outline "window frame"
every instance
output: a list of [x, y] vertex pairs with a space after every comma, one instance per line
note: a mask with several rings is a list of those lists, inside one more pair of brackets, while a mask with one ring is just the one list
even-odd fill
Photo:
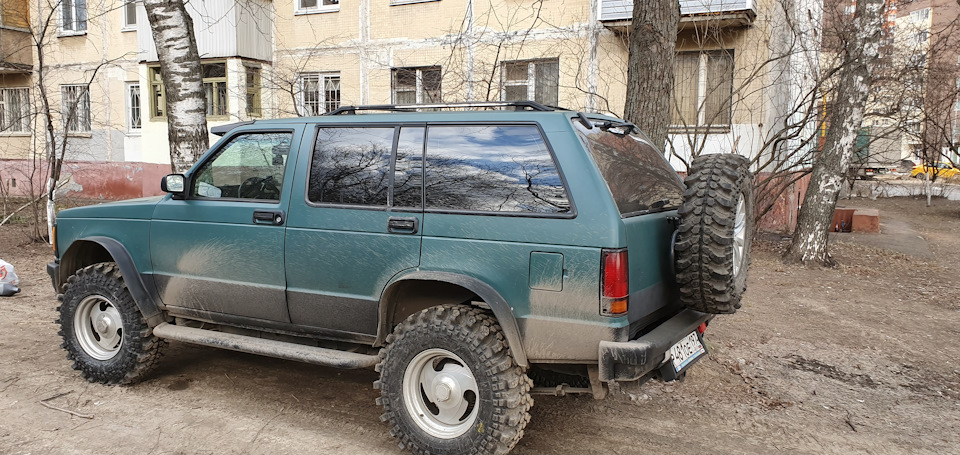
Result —
[[435, 70], [439, 73], [439, 86], [437, 87], [438, 97], [436, 101], [430, 103], [443, 103], [443, 73], [442, 66], [437, 65], [433, 66], [400, 67], [395, 67], [391, 69], [391, 103], [395, 105], [402, 105], [397, 100], [397, 73], [401, 70], [407, 71], [414, 70], [416, 79], [415, 94], [415, 104], [424, 104], [424, 98], [425, 91], [423, 82], [424, 80], [423, 72]]
[[[302, 4], [303, 0], [294, 0], [294, 15], [304, 15], [326, 13], [339, 12], [340, 8], [340, 0], [316, 0], [318, 6], [308, 7], [303, 7]], [[335, 4], [323, 5], [325, 1], [335, 2]]]
[[[296, 108], [298, 116], [305, 117], [310, 117], [322, 115], [331, 112], [342, 105], [342, 79], [339, 72], [314, 72], [302, 72], [297, 75], [297, 93], [296, 100], [297, 104]], [[305, 82], [307, 78], [313, 78], [317, 77], [317, 99], [316, 97], [317, 109], [316, 114], [307, 110], [306, 91]], [[330, 109], [331, 100], [327, 99], [325, 87], [328, 80], [335, 78], [338, 80], [338, 96], [336, 102], [336, 108]]]
[[[84, 35], [87, 34], [88, 10], [87, 0], [64, 0], [56, 7], [59, 9], [58, 16], [58, 35], [63, 37]], [[72, 12], [70, 28], [66, 28], [65, 11], [69, 7]], [[82, 13], [83, 19], [78, 19], [78, 13]], [[82, 7], [78, 7], [79, 2], [83, 3]]]
[[8, 123], [7, 114], [7, 93], [14, 91], [19, 92], [18, 96], [23, 96], [21, 103], [21, 109], [25, 112], [27, 117], [25, 120], [21, 120], [23, 129], [11, 129], [0, 122], [0, 135], [10, 136], [15, 135], [26, 135], [32, 133], [30, 118], [30, 112], [29, 87], [2, 87], [0, 90], [0, 116], [4, 123]]
[[[121, 11], [121, 32], [137, 31], [137, 20], [138, 22], [136, 7], [138, 0], [122, 0], [123, 3], [120, 9]], [[133, 22], [129, 21], [130, 17], [128, 8], [133, 7]]]
[[[60, 114], [63, 131], [69, 135], [84, 135], [92, 133], [92, 117], [89, 84], [60, 84], [61, 110]], [[71, 108], [65, 103], [70, 103], [74, 106], [78, 107], [74, 109], [74, 115], [77, 125], [77, 129], [70, 129], [70, 120], [67, 114]], [[67, 101], [66, 92], [71, 89], [80, 89], [72, 100]], [[79, 97], [85, 98], [85, 102], [84, 111], [79, 108], [81, 106]], [[85, 112], [86, 116], [82, 119], [78, 116], [81, 112]], [[81, 125], [81, 120], [85, 123]]]
[[[141, 87], [139, 82], [127, 82], [125, 85], [125, 99], [126, 101], [125, 118], [127, 125], [127, 133], [132, 134], [139, 135], [142, 130], [144, 120], [143, 111], [143, 99]], [[139, 127], [134, 127], [133, 116], [133, 110], [138, 109], [139, 123]], [[137, 105], [135, 108], [133, 101], [133, 89], [136, 88], [137, 101]]]
[[[210, 153], [205, 153], [205, 159], [199, 160], [186, 176], [186, 183], [183, 194], [186, 200], [198, 200], [214, 202], [254, 203], [279, 206], [284, 200], [284, 188], [288, 185], [287, 180], [295, 177], [286, 175], [292, 162], [295, 166], [296, 159], [290, 158], [298, 152], [297, 130], [292, 128], [279, 128], [275, 129], [252, 129], [240, 131], [232, 131], [222, 141], [217, 142], [221, 145]], [[291, 135], [291, 143], [287, 161], [284, 166], [284, 179], [280, 186], [280, 198], [276, 200], [237, 198], [213, 198], [193, 195], [194, 186], [202, 168], [216, 159], [225, 148], [230, 145], [235, 138], [245, 135], [258, 134], [276, 134], [278, 133], [287, 133]]]
[[[555, 63], [557, 66], [557, 80], [556, 91], [557, 105], [559, 105], [560, 72], [559, 57], [555, 58], [550, 58], [523, 60], [503, 61], [500, 66], [501, 83], [500, 86], [500, 101], [507, 101], [506, 96], [506, 87], [513, 86], [511, 87], [525, 86], [527, 90], [527, 99], [539, 103], [545, 103], [536, 99], [537, 69], [537, 65], [548, 63]], [[508, 81], [506, 78], [506, 65], [525, 64], [527, 67], [527, 78], [522, 84], [517, 80]]]
[[[262, 100], [262, 68], [258, 66], [247, 65], [243, 65], [244, 69], [245, 105], [245, 112], [248, 117], [252, 117], [261, 118], [263, 115]], [[251, 75], [255, 76], [252, 84], [251, 82]], [[251, 95], [253, 101], [251, 103]]]
[[[731, 49], [712, 49], [710, 50], [699, 50], [678, 52], [678, 54], [698, 54], [697, 77], [696, 122], [683, 124], [673, 124], [673, 111], [678, 108], [676, 98], [677, 74], [675, 69], [673, 94], [670, 101], [671, 116], [668, 128], [668, 133], [685, 133], [693, 131], [701, 133], [714, 134], [730, 133], [733, 123], [734, 116], [733, 105], [733, 93], [736, 70], [735, 50]], [[707, 86], [709, 78], [709, 55], [717, 55], [728, 56], [730, 60], [728, 111], [729, 123], [707, 124], [705, 104], [709, 95]]]
[[[161, 69], [159, 65], [152, 65], [147, 68], [147, 77], [150, 88], [149, 97], [150, 121], [165, 121], [166, 117], [165, 92]], [[229, 100], [231, 91], [229, 86], [230, 78], [226, 60], [201, 61], [201, 73], [204, 65], [224, 64], [224, 77], [204, 78], [201, 79], [201, 89], [208, 83], [214, 83], [214, 91], [216, 88], [217, 84], [223, 84], [225, 88], [225, 93], [224, 100], [226, 103], [224, 110], [225, 114], [205, 114], [205, 118], [217, 121], [230, 119], [230, 104]], [[207, 104], [212, 103], [212, 100], [206, 100]], [[141, 89], [141, 102], [143, 93]], [[205, 104], [205, 113], [207, 107]], [[216, 112], [216, 106], [213, 111]]]

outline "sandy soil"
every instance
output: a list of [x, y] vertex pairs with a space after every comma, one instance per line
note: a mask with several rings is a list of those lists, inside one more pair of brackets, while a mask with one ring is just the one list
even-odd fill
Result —
[[[875, 454], [960, 453], [960, 328], [960, 282], [955, 267], [960, 227], [960, 202], [937, 200], [931, 209], [912, 199], [853, 200], [843, 204], [879, 208], [884, 225], [896, 224], [884, 234], [835, 236], [838, 269], [823, 269], [781, 265], [777, 254], [784, 245], [775, 238], [756, 244], [745, 306], [736, 315], [717, 318], [706, 332], [710, 356], [691, 371], [685, 382], [624, 387], [602, 402], [586, 397], [536, 397], [532, 420], [514, 454], [756, 453]], [[374, 455], [400, 452], [380, 420], [372, 371], [343, 371], [172, 342], [158, 370], [143, 383], [125, 388], [86, 383], [65, 359], [54, 322], [56, 301], [43, 265], [52, 257], [49, 247], [28, 243], [17, 227], [1, 227], [0, 257], [18, 266], [24, 292], [12, 298], [0, 298], [0, 454], [151, 454], [336, 453]], [[43, 406], [40, 401], [53, 397], [45, 403], [92, 418], [83, 418]]]

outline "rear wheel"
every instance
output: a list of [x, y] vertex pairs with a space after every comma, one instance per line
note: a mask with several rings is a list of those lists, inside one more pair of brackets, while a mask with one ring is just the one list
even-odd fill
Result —
[[728, 154], [709, 154], [694, 159], [685, 182], [687, 187], [679, 214], [680, 220], [675, 247], [677, 277], [682, 303], [690, 308], [707, 313], [734, 313], [741, 305], [741, 298], [746, 289], [747, 270], [750, 262], [750, 250], [754, 228], [754, 205], [753, 182], [748, 160], [740, 155]]
[[114, 263], [99, 263], [82, 269], [69, 278], [59, 309], [60, 316], [57, 321], [61, 328], [59, 333], [63, 339], [62, 347], [67, 351], [67, 358], [73, 362], [73, 368], [81, 371], [86, 380], [108, 384], [130, 384], [138, 381], [152, 369], [160, 358], [163, 342], [152, 334], [124, 283], [123, 278]]
[[391, 435], [399, 439], [399, 446], [418, 454], [505, 454], [518, 442], [530, 417], [528, 412], [533, 403], [529, 393], [532, 383], [513, 359], [496, 319], [478, 309], [455, 305], [445, 305], [424, 310], [411, 316], [401, 323], [387, 339], [388, 345], [382, 350], [377, 368], [381, 378], [373, 385], [382, 391], [377, 403], [385, 409], [381, 419], [391, 425]]

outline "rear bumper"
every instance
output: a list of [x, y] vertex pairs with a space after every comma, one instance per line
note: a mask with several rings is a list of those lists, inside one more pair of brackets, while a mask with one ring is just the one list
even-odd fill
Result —
[[47, 272], [51, 279], [55, 292], [60, 293], [59, 272], [60, 264], [57, 262], [49, 262], [46, 267]]
[[664, 362], [666, 353], [673, 345], [692, 332], [701, 324], [711, 319], [714, 315], [686, 309], [664, 322], [650, 332], [634, 340], [622, 342], [601, 341], [599, 347], [599, 380], [604, 382], [613, 381], [631, 381], [639, 379], [651, 371], [660, 367]]

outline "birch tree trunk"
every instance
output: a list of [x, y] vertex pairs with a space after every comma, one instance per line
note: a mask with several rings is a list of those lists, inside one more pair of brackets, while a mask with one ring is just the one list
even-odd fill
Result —
[[867, 100], [877, 62], [882, 31], [881, 27], [885, 0], [860, 0], [856, 4], [852, 27], [838, 50], [841, 54], [841, 68], [838, 75], [833, 108], [828, 115], [829, 128], [823, 148], [814, 164], [809, 185], [806, 191], [792, 243], [785, 254], [785, 259], [789, 262], [818, 263], [822, 265], [833, 265], [828, 249], [828, 235], [837, 201], [862, 123]]
[[649, 0], [642, 2], [634, 2], [632, 21], [630, 29], [626, 92], [624, 115], [625, 119], [637, 125], [660, 150], [665, 147], [671, 114], [671, 97], [674, 79], [674, 59], [680, 12], [677, 0]]
[[179, 173], [186, 171], [209, 146], [206, 118], [206, 101], [202, 82], [201, 65], [191, 19], [182, 0], [143, 0], [158, 54], [164, 89], [171, 163], [173, 171]]

